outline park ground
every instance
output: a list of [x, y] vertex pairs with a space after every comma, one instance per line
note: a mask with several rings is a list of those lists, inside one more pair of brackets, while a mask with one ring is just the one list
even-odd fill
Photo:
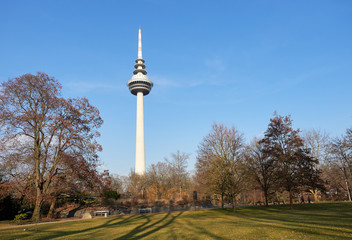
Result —
[[237, 212], [233, 214], [232, 209], [219, 209], [163, 213], [157, 214], [115, 216], [85, 220], [71, 221], [13, 227], [0, 222], [0, 239], [203, 239], [319, 239], [352, 239], [352, 202], [340, 202], [338, 203], [327, 203], [295, 205], [293, 210], [289, 210], [289, 206], [249, 207], [238, 208]]

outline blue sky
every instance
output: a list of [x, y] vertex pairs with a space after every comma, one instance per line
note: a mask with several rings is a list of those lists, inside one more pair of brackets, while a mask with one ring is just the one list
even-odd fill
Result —
[[64, 97], [87, 97], [93, 105], [97, 106], [104, 121], [99, 141], [103, 147], [101, 155], [103, 167], [116, 174], [125, 175], [134, 167], [136, 98], [128, 90], [126, 83], [132, 76], [134, 61], [137, 57], [138, 27], [142, 27], [143, 54], [149, 77], [154, 83], [154, 87], [149, 95], [144, 98], [146, 157], [146, 166], [162, 160], [178, 150], [192, 154], [188, 168], [193, 169], [198, 145], [209, 132], [214, 121], [236, 127], [244, 133], [247, 141], [262, 134], [266, 129], [270, 118], [275, 110], [281, 115], [291, 114], [295, 127], [304, 130], [315, 128], [324, 130], [334, 136], [342, 135], [346, 128], [352, 127], [352, 78], [352, 1], [347, 0], [273, 1], [159, 1], [155, 0], [135, 1], [52, 1], [32, 1], [0, 0], [0, 82], [27, 73], [44, 72], [57, 78], [62, 84]]

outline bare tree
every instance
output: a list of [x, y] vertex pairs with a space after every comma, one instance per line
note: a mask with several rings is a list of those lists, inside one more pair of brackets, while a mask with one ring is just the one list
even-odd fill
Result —
[[156, 196], [156, 200], [160, 200], [163, 196], [165, 197], [167, 193], [170, 188], [171, 182], [171, 176], [170, 169], [167, 163], [163, 162], [159, 162], [156, 164], [152, 164], [148, 170], [146, 176], [147, 186], [153, 190], [154, 190]]
[[350, 135], [350, 129], [348, 129], [346, 135], [344, 136], [335, 138], [332, 143], [332, 155], [333, 160], [332, 164], [336, 165], [340, 170], [345, 182], [345, 187], [348, 197], [349, 201], [351, 201], [351, 189], [350, 184], [352, 172], [352, 149], [350, 146], [350, 141], [349, 143]]
[[186, 190], [185, 189], [188, 185], [190, 180], [189, 178], [189, 174], [187, 170], [187, 162], [189, 159], [189, 154], [178, 151], [176, 153], [172, 153], [171, 156], [171, 160], [168, 160], [166, 157], [165, 160], [168, 164], [170, 168], [171, 180], [171, 185], [175, 187], [178, 190], [179, 194], [179, 198], [181, 201], [182, 197], [182, 190]]
[[349, 157], [348, 158], [347, 164], [351, 173], [352, 173], [352, 128], [350, 128], [346, 130], [346, 133], [344, 137], [344, 143], [347, 149], [347, 153]]
[[132, 199], [137, 200], [141, 198], [144, 198], [144, 196], [146, 185], [146, 175], [142, 175], [134, 173], [135, 172], [131, 170], [129, 176], [123, 180], [126, 182], [124, 183], [126, 190], [126, 192], [130, 194], [132, 198]]
[[263, 141], [258, 140], [254, 139], [252, 143], [247, 147], [245, 156], [246, 160], [246, 164], [249, 170], [249, 174], [259, 186], [264, 194], [265, 201], [265, 205], [268, 206], [268, 201], [270, 192], [272, 191], [275, 185], [275, 181], [277, 180], [276, 174], [276, 170], [275, 161], [265, 150], [264, 146]]
[[111, 184], [112, 190], [113, 190], [120, 194], [124, 192], [123, 186], [123, 182], [122, 178], [118, 175], [117, 174], [113, 174], [112, 176], [111, 174]]
[[326, 188], [326, 194], [325, 196], [327, 200], [334, 201], [338, 200], [343, 201], [347, 199], [349, 199], [347, 186], [351, 186], [351, 179], [348, 179], [347, 185], [346, 186], [346, 181], [345, 174], [340, 170], [342, 170], [338, 163], [334, 159], [326, 166], [325, 166], [322, 172], [322, 178], [324, 179], [324, 183]]
[[[310, 154], [313, 158], [317, 160], [317, 164], [314, 166], [316, 171], [322, 171], [328, 164], [331, 157], [330, 154], [330, 138], [328, 134], [327, 133], [320, 130], [313, 129], [305, 132], [303, 136], [305, 147], [305, 148], [310, 149]], [[313, 194], [314, 198], [314, 201], [318, 202], [319, 200], [318, 196], [319, 192], [320, 192], [318, 188], [312, 188], [308, 190]]]
[[247, 170], [242, 157], [240, 153], [240, 155], [236, 157], [236, 158], [229, 162], [228, 167], [229, 175], [228, 173], [227, 196], [230, 198], [234, 213], [236, 211], [237, 201], [238, 196], [245, 190], [247, 189], [247, 184], [243, 184], [248, 181], [247, 180]]
[[211, 131], [203, 140], [199, 146], [196, 167], [196, 178], [198, 183], [209, 189], [213, 193], [221, 195], [222, 208], [224, 205], [224, 196], [229, 195], [233, 203], [234, 210], [235, 208], [235, 199], [241, 190], [241, 184], [243, 183], [242, 172], [241, 155], [244, 144], [243, 136], [235, 127], [229, 128], [222, 124], [214, 123]]
[[330, 138], [328, 134], [324, 131], [313, 129], [308, 131], [304, 132], [303, 137], [304, 143], [306, 148], [311, 150], [311, 156], [318, 160], [318, 164], [323, 166], [327, 164], [328, 164], [330, 152]]
[[[1, 84], [0, 98], [0, 116], [1, 142], [5, 149], [12, 149], [4, 152], [11, 153], [16, 150], [13, 145], [9, 146], [9, 143], [14, 143], [16, 139], [26, 138], [27, 147], [30, 149], [29, 157], [31, 161], [29, 165], [33, 170], [34, 174], [35, 198], [35, 206], [32, 220], [39, 220], [41, 208], [46, 196], [50, 190], [54, 176], [57, 174], [57, 169], [59, 164], [62, 160], [64, 155], [70, 155], [79, 152], [84, 156], [85, 161], [97, 161], [97, 151], [101, 151], [101, 146], [95, 141], [99, 134], [97, 130], [103, 122], [99, 115], [99, 111], [94, 107], [89, 104], [88, 100], [84, 98], [74, 99], [65, 99], [60, 97], [61, 86], [57, 80], [43, 73], [39, 73], [36, 75], [27, 74], [10, 80]], [[3, 156], [3, 160], [8, 158]]]

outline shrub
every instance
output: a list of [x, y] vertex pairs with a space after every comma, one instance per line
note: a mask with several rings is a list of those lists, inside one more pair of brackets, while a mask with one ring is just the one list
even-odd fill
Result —
[[104, 191], [103, 193], [103, 197], [107, 199], [114, 199], [116, 200], [120, 198], [120, 194], [115, 191]]
[[16, 215], [14, 219], [15, 222], [19, 222], [23, 220], [25, 220], [29, 218], [29, 215], [25, 213], [21, 213], [21, 214]]

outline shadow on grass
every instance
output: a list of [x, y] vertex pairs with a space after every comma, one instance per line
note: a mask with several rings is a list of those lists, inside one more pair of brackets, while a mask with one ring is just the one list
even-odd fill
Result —
[[[188, 214], [182, 214], [185, 212], [174, 212], [165, 214], [139, 215], [122, 216], [94, 221], [89, 221], [66, 223], [58, 227], [56, 224], [38, 227], [36, 232], [33, 228], [26, 232], [20, 232], [15, 239], [50, 239], [55, 238], [74, 239], [94, 239], [94, 236], [103, 237], [105, 233], [109, 233], [107, 238], [116, 240], [123, 239], [132, 240], [137, 239], [165, 237], [169, 239], [186, 239], [193, 238], [226, 239], [225, 237], [232, 239], [235, 236], [230, 236], [226, 229], [222, 233], [215, 227], [220, 226], [224, 226], [230, 229], [237, 228], [243, 232], [242, 239], [246, 238], [253, 239], [253, 235], [264, 238], [270, 238], [272, 231], [299, 238], [344, 239], [352, 239], [352, 204], [338, 203], [340, 204], [332, 204], [323, 204], [295, 206], [294, 210], [289, 210], [288, 206], [282, 206], [246, 208], [238, 208], [237, 212], [233, 213], [232, 209], [215, 209], [202, 211], [198, 211]], [[201, 225], [201, 223], [206, 223], [209, 229]], [[181, 219], [174, 223], [179, 216]], [[212, 224], [219, 222], [220, 225]], [[262, 229], [265, 229], [262, 234]]]
[[193, 224], [190, 220], [186, 220], [187, 224], [187, 225], [184, 226], [187, 227], [190, 231], [191, 232], [197, 232], [198, 234], [198, 236], [207, 235], [205, 236], [212, 238], [210, 239], [225, 240], [228, 238], [220, 237], [210, 232], [203, 227]]
[[[250, 218], [246, 219], [253, 224], [263, 227], [268, 227], [274, 229], [288, 231], [292, 231], [296, 233], [300, 233], [304, 235], [311, 235], [312, 239], [317, 236], [320, 236], [324, 238], [322, 239], [332, 239], [330, 238], [337, 239], [343, 239], [350, 240], [352, 237], [352, 232], [344, 230], [338, 229], [326, 228], [318, 226], [307, 226], [303, 224], [293, 223], [288, 222], [290, 221], [270, 221], [266, 219], [258, 218]], [[346, 236], [341, 236], [344, 235]]]
[[[162, 229], [171, 224], [175, 219], [183, 214], [183, 212], [179, 212], [176, 216], [171, 216], [171, 219], [167, 220], [167, 219], [170, 215], [170, 212], [167, 214], [161, 219], [151, 224], [147, 225], [147, 224], [151, 222], [151, 221], [148, 215], [143, 215], [143, 216], [146, 220], [146, 222], [134, 228], [133, 230], [126, 234], [120, 237], [116, 238], [116, 240], [119, 239], [129, 239], [127, 240], [141, 239]], [[142, 232], [146, 230], [149, 230], [143, 233]], [[155, 226], [159, 224], [162, 224], [158, 226], [157, 226]]]
[[[106, 221], [104, 223], [97, 226], [78, 230], [74, 231], [59, 231], [51, 230], [49, 229], [53, 226], [43, 226], [43, 228], [39, 228], [36, 230], [32, 230], [27, 233], [32, 234], [36, 233], [33, 235], [34, 239], [50, 239], [60, 237], [65, 237], [66, 239], [70, 239], [72, 235], [92, 232], [101, 228], [116, 227], [123, 224], [127, 224], [139, 219], [143, 217], [140, 215], [133, 215], [123, 219], [122, 218], [122, 217], [113, 218]], [[21, 236], [16, 236], [16, 239], [27, 238], [28, 238], [28, 235], [25, 235]], [[41, 237], [39, 233], [46, 233], [45, 236]], [[74, 224], [79, 222], [75, 222], [71, 224]], [[89, 223], [90, 220], [86, 221]]]
[[[285, 229], [304, 234], [312, 234], [312, 236], [320, 236], [327, 238], [352, 239], [352, 216], [351, 212], [352, 208], [352, 204], [344, 204], [343, 208], [341, 204], [323, 204], [314, 206], [306, 204], [297, 206], [292, 210], [287, 210], [284, 206], [280, 207], [261, 209], [257, 209], [255, 212], [250, 209], [246, 209], [237, 213], [237, 216], [248, 221], [256, 226], [261, 226], [270, 227], [274, 229]], [[230, 210], [223, 210], [228, 212]]]
[[294, 223], [320, 225], [329, 227], [330, 226], [344, 227], [348, 228], [352, 228], [352, 208], [340, 208], [342, 207], [336, 209], [332, 208], [327, 211], [327, 209], [314, 208], [312, 209], [306, 207], [302, 207], [292, 210], [286, 210], [274, 212], [273, 209], [261, 209], [261, 211], [256, 211], [254, 215], [254, 213], [250, 211], [243, 211], [238, 213], [238, 217], [239, 216], [254, 218], [258, 218], [277, 221], [289, 222]]
[[[36, 234], [31, 236], [36, 239], [50, 239], [60, 237], [65, 237], [65, 239], [68, 239], [81, 236], [84, 238], [84, 234], [88, 234], [92, 233], [94, 235], [95, 230], [98, 230], [104, 228], [108, 230], [110, 228], [115, 228], [121, 225], [132, 224], [136, 224], [136, 221], [144, 221], [140, 224], [124, 235], [120, 236], [114, 239], [127, 239], [131, 240], [136, 239], [141, 239], [154, 233], [166, 227], [172, 223], [175, 219], [183, 214], [183, 212], [180, 212], [176, 215], [172, 216], [171, 213], [168, 213], [159, 220], [152, 222], [151, 217], [152, 215], [133, 215], [126, 218], [119, 217], [110, 219], [106, 221], [102, 224], [92, 227], [73, 231], [60, 231], [50, 230], [50, 227], [44, 229], [40, 227], [37, 231], [33, 230], [28, 234]], [[22, 236], [17, 236], [16, 239], [28, 238], [30, 236], [26, 234]], [[45, 238], [40, 236], [41, 232], [45, 234]], [[73, 236], [77, 234], [80, 235]]]

